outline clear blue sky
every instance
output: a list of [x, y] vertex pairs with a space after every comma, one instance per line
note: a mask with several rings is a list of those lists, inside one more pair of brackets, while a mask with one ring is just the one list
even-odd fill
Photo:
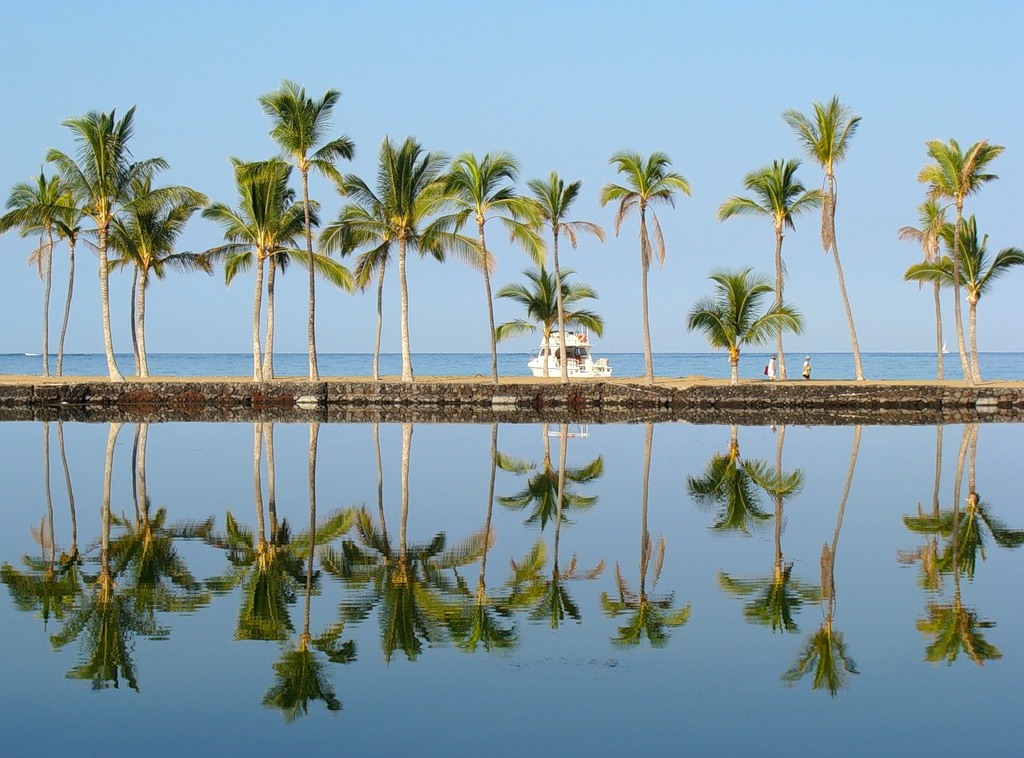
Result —
[[[654, 351], [706, 351], [702, 337], [685, 332], [685, 313], [710, 287], [706, 277], [714, 268], [749, 266], [771, 274], [774, 237], [769, 221], [746, 217], [718, 223], [715, 210], [728, 196], [742, 192], [744, 174], [777, 158], [803, 157], [780, 112], [838, 96], [863, 119], [846, 162], [840, 165], [837, 233], [862, 351], [929, 351], [935, 343], [931, 294], [901, 280], [906, 267], [920, 258], [919, 248], [895, 238], [898, 227], [913, 223], [925, 189], [916, 182], [928, 139], [990, 140], [1008, 147], [992, 168], [1001, 177], [967, 202], [993, 250], [1024, 245], [1024, 141], [1020, 73], [1024, 68], [1024, 5], [1010, 2], [644, 2], [372, 2], [40, 2], [11, 3], [0, 28], [0, 62], [7, 105], [0, 123], [0, 194], [37, 173], [47, 148], [75, 149], [62, 120], [94, 110], [137, 108], [135, 157], [163, 156], [172, 164], [162, 182], [187, 184], [220, 201], [236, 204], [228, 156], [259, 160], [276, 152], [256, 98], [289, 77], [317, 96], [330, 87], [343, 92], [333, 126], [356, 141], [357, 159], [342, 168], [372, 179], [381, 138], [415, 135], [427, 149], [452, 153], [508, 149], [518, 156], [524, 181], [557, 170], [566, 180], [585, 180], [575, 218], [600, 222], [610, 234], [606, 245], [587, 238], [562, 259], [598, 290], [607, 328], [602, 350], [642, 351], [637, 221], [627, 220], [618, 239], [612, 233], [613, 209], [598, 205], [599, 188], [616, 177], [607, 160], [616, 150], [665, 151], [692, 185], [693, 197], [659, 209], [669, 260], [649, 277]], [[147, 332], [150, 352], [245, 352], [250, 349], [252, 280], [172, 274], [149, 290]], [[460, 263], [416, 259], [409, 264], [413, 352], [486, 352], [486, 308], [480, 275]], [[848, 351], [849, 343], [831, 256], [821, 252], [817, 216], [798, 219], [783, 248], [788, 267], [787, 299], [807, 317], [805, 333], [786, 342], [796, 352]], [[0, 237], [1, 352], [39, 352], [42, 285], [25, 260], [32, 244], [12, 233]], [[350, 296], [320, 285], [317, 345], [322, 352], [371, 352], [375, 315], [373, 293]], [[982, 351], [1024, 351], [1021, 312], [1024, 270], [1001, 280], [979, 306], [979, 340]], [[102, 352], [95, 258], [82, 253], [68, 351]], [[277, 349], [305, 351], [305, 279], [296, 268], [278, 286]], [[112, 281], [115, 349], [129, 353], [129, 275], [119, 273]], [[505, 245], [495, 227], [490, 236], [499, 259], [494, 288], [519, 278], [527, 256]], [[397, 279], [392, 273], [385, 300], [384, 351], [399, 351]], [[55, 349], [67, 271], [64, 247], [55, 256], [51, 347]], [[184, 249], [205, 249], [221, 242], [220, 229], [197, 217], [181, 241]], [[328, 183], [316, 181], [311, 190], [332, 219], [341, 201]], [[821, 184], [819, 167], [805, 161], [798, 175], [809, 188]], [[498, 321], [520, 316], [510, 304], [498, 301]], [[533, 337], [507, 343], [505, 350], [524, 351], [535, 346]], [[947, 331], [952, 325], [952, 302], [945, 300]]]

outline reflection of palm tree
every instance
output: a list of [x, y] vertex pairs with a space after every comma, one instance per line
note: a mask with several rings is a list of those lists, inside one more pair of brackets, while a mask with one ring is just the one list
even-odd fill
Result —
[[662, 647], [667, 644], [669, 637], [668, 627], [683, 626], [689, 619], [691, 607], [689, 603], [678, 609], [673, 608], [674, 591], [658, 597], [648, 593], [647, 577], [652, 555], [655, 559], [650, 584], [652, 594], [660, 576], [665, 552], [665, 539], [660, 535], [655, 549], [647, 527], [648, 498], [650, 465], [653, 436], [653, 423], [646, 424], [641, 516], [640, 575], [639, 591], [634, 593], [623, 578], [617, 562], [616, 567], [616, 581], [619, 600], [614, 600], [606, 593], [602, 593], [601, 602], [604, 612], [612, 618], [629, 613], [626, 624], [618, 628], [618, 635], [611, 640], [616, 646], [636, 646], [646, 636], [652, 647]]
[[753, 597], [744, 607], [744, 615], [750, 622], [770, 626], [772, 631], [783, 630], [795, 633], [798, 629], [792, 614], [804, 604], [821, 601], [818, 589], [799, 582], [791, 576], [793, 563], [784, 561], [781, 543], [784, 499], [798, 493], [802, 485], [802, 472], [798, 469], [786, 475], [782, 469], [782, 456], [786, 427], [779, 427], [776, 454], [776, 468], [774, 472], [764, 471], [763, 462], [758, 461], [755, 465], [760, 469], [756, 481], [773, 498], [775, 505], [775, 555], [772, 574], [768, 577], [748, 580], [736, 579], [723, 572], [719, 574], [719, 585], [732, 594]]
[[846, 684], [847, 675], [858, 674], [855, 663], [849, 655], [842, 633], [833, 629], [833, 621], [835, 613], [835, 593], [834, 568], [839, 536], [858, 454], [862, 427], [856, 425], [847, 476], [838, 511], [836, 526], [831, 546], [827, 542], [823, 545], [821, 557], [821, 597], [825, 603], [823, 623], [819, 629], [806, 640], [795, 664], [782, 675], [782, 680], [791, 686], [804, 677], [809, 670], [814, 672], [812, 688], [816, 690], [826, 688], [833, 698]]
[[763, 461], [741, 461], [738, 443], [738, 428], [733, 424], [728, 455], [717, 454], [712, 458], [701, 477], [687, 477], [687, 488], [690, 495], [700, 506], [717, 507], [719, 511], [712, 529], [718, 530], [741, 531], [747, 535], [770, 517], [761, 507], [758, 486], [768, 483], [762, 478], [771, 474]]
[[[310, 632], [310, 610], [313, 587], [313, 549], [308, 549], [307, 554], [303, 629], [296, 649], [286, 649], [278, 662], [273, 665], [278, 681], [264, 694], [263, 705], [281, 710], [287, 723], [308, 712], [308, 703], [312, 700], [322, 700], [329, 711], [341, 710], [342, 706], [324, 672], [324, 664], [310, 647], [326, 654], [329, 661], [336, 663], [347, 663], [355, 660], [355, 641], [339, 642], [344, 623], [332, 625], [323, 635], [313, 638]], [[313, 422], [310, 426], [308, 475], [309, 493], [309, 545], [317, 544], [316, 495], [316, 470], [319, 424]]]
[[448, 549], [445, 533], [440, 532], [430, 542], [409, 544], [406, 535], [409, 500], [408, 482], [413, 424], [403, 424], [401, 479], [401, 517], [397, 549], [388, 539], [382, 509], [380, 526], [376, 526], [365, 507], [354, 512], [357, 540], [345, 539], [341, 551], [327, 550], [321, 559], [324, 569], [364, 593], [353, 602], [343, 604], [342, 612], [346, 620], [363, 621], [377, 607], [381, 634], [381, 643], [385, 661], [389, 664], [395, 651], [401, 649], [410, 661], [418, 657], [424, 642], [439, 643], [447, 638], [449, 625], [458, 619], [458, 605], [448, 598], [456, 592], [456, 586], [444, 571], [475, 562], [481, 555], [489, 537], [483, 532], [472, 535], [460, 545]]

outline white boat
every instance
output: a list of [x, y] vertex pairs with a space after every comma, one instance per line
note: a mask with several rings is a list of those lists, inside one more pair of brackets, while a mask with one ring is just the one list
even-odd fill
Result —
[[[586, 329], [573, 332], [566, 331], [565, 346], [568, 377], [589, 378], [610, 378], [613, 372], [606, 358], [593, 359], [590, 352], [590, 338]], [[549, 378], [561, 376], [561, 367], [560, 363], [562, 343], [561, 331], [553, 330], [545, 346], [543, 339], [539, 348], [532, 353], [527, 365], [534, 377], [545, 377], [545, 364]]]
[[942, 352], [943, 354], [947, 354], [950, 352], [949, 351], [945, 342], [943, 342], [942, 348]]

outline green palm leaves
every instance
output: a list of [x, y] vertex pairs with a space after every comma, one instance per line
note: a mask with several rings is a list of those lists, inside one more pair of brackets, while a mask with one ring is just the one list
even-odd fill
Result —
[[761, 309], [763, 300], [775, 291], [766, 279], [755, 274], [749, 268], [734, 272], [720, 271], [709, 277], [715, 284], [715, 295], [702, 298], [692, 309], [688, 317], [688, 330], [702, 332], [712, 347], [729, 350], [732, 384], [738, 383], [738, 365], [741, 347], [748, 344], [763, 344], [786, 329], [799, 334], [802, 328], [802, 317], [796, 310], [778, 301], [764, 313]]
[[[659, 220], [652, 206], [661, 202], [674, 207], [676, 193], [691, 195], [689, 182], [681, 175], [668, 169], [672, 163], [666, 153], [656, 152], [645, 159], [636, 153], [623, 151], [612, 156], [609, 161], [625, 179], [625, 185], [610, 183], [602, 188], [600, 198], [602, 206], [610, 202], [619, 202], [614, 224], [615, 231], [617, 236], [623, 220], [636, 209], [640, 218], [640, 238], [642, 314], [644, 337], [646, 381], [653, 383], [653, 364], [649, 325], [647, 281], [647, 274], [654, 256], [663, 266], [665, 258], [665, 243]], [[653, 243], [647, 225], [647, 214], [650, 209], [653, 232]]]

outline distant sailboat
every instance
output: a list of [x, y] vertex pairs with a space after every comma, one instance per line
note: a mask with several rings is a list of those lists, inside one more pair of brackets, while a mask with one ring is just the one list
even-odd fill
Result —
[[944, 354], [948, 354], [949, 352], [948, 348], [945, 342], [943, 342], [942, 349], [942, 353]]

